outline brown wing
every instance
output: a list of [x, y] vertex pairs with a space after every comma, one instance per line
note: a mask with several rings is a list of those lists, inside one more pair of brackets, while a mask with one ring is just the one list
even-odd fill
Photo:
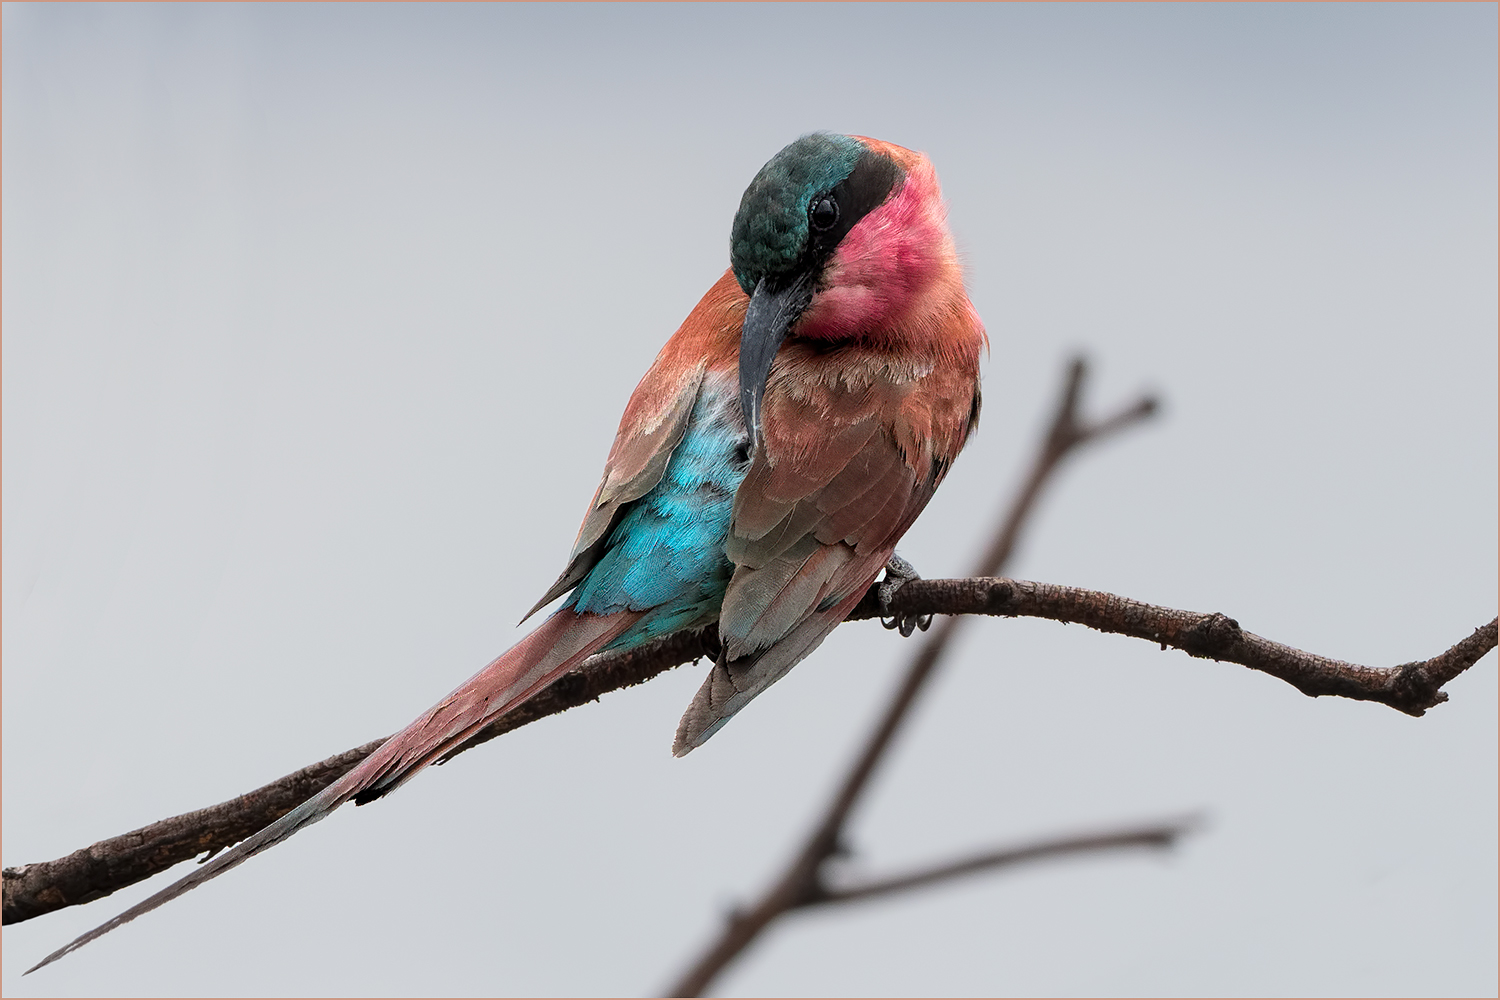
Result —
[[927, 503], [969, 434], [978, 405], [977, 363], [940, 365], [903, 355], [852, 347], [824, 353], [793, 343], [782, 349], [768, 386], [764, 408], [765, 443], [737, 493], [728, 554], [737, 567], [721, 608], [719, 629], [725, 652], [683, 720], [674, 752], [681, 754], [702, 743], [731, 715], [812, 651], [843, 618], [884, 566], [898, 541]]
[[587, 512], [564, 571], [527, 615], [528, 617], [578, 584], [601, 557], [608, 532], [621, 514], [623, 506], [645, 495], [660, 481], [673, 451], [682, 439], [705, 369], [701, 362], [686, 371], [664, 372], [653, 366], [632, 397], [608, 457], [602, 478]]

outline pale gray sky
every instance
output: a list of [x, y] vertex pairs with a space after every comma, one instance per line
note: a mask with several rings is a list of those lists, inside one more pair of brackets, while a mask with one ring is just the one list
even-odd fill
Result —
[[[561, 567], [627, 396], [659, 347], [722, 269], [738, 196], [764, 160], [805, 130], [866, 133], [926, 151], [937, 165], [991, 344], [982, 430], [901, 550], [928, 576], [960, 573], [1020, 469], [1069, 351], [1091, 353], [1099, 409], [1151, 387], [1167, 400], [1161, 420], [1067, 468], [1022, 547], [1015, 574], [1234, 616], [1252, 631], [1333, 656], [1384, 665], [1433, 655], [1496, 614], [1496, 8], [1492, 5], [683, 7], [5, 5], [3, 18], [4, 864], [34, 862], [234, 794], [402, 725], [518, 636], [512, 625]], [[1312, 699], [1252, 672], [1044, 621], [987, 621], [970, 630], [854, 825], [860, 864], [876, 871], [1010, 839], [1204, 809], [1212, 825], [1177, 854], [1042, 867], [902, 900], [790, 919], [732, 970], [720, 989], [740, 994], [1216, 994], [1493, 995], [1497, 989], [1496, 670], [1493, 656], [1451, 686], [1453, 701], [1417, 721], [1378, 706]], [[659, 990], [794, 846], [910, 648], [870, 624], [848, 626], [696, 754], [670, 758], [672, 729], [704, 670], [694, 666], [506, 737], [364, 809], [348, 809], [225, 877], [25, 981], [19, 970], [162, 883], [6, 929], [2, 991], [10, 996], [641, 994]]]

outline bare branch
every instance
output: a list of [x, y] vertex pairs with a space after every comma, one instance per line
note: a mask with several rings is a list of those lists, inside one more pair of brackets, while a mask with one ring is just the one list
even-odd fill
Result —
[[[1447, 699], [1441, 688], [1496, 646], [1495, 620], [1437, 657], [1387, 668], [1366, 667], [1306, 653], [1240, 630], [1234, 621], [1218, 614], [1199, 614], [1154, 606], [1091, 590], [1013, 580], [976, 578], [963, 580], [914, 580], [900, 588], [893, 603], [899, 611], [953, 615], [983, 614], [1040, 618], [1084, 624], [1102, 631], [1138, 637], [1199, 656], [1238, 663], [1287, 680], [1311, 696], [1329, 694], [1384, 703], [1414, 716]], [[93, 901], [201, 853], [222, 850], [275, 820], [350, 769], [384, 741], [376, 739], [218, 805], [173, 817], [87, 847], [57, 860], [4, 869], [4, 923], [15, 923], [65, 907]], [[639, 683], [710, 652], [716, 638], [711, 630], [694, 636], [678, 636], [628, 654], [598, 655], [454, 753], [533, 721], [597, 699], [600, 695]], [[872, 595], [850, 614], [850, 621], [879, 616], [878, 603]]]
[[971, 875], [1041, 860], [1139, 847], [1169, 849], [1200, 824], [1196, 818], [1188, 818], [1093, 834], [1078, 834], [1041, 840], [1027, 844], [996, 849], [953, 861], [926, 866], [910, 872], [878, 878], [869, 878], [840, 885], [818, 885], [814, 894], [798, 905], [803, 908], [851, 902], [923, 888]]
[[1497, 646], [1497, 620], [1493, 620], [1443, 653], [1429, 659], [1384, 668], [1364, 666], [1305, 652], [1242, 630], [1238, 622], [1220, 613], [1197, 613], [1156, 606], [1099, 591], [1027, 581], [976, 578], [964, 580], [913, 580], [899, 588], [892, 602], [894, 612], [905, 614], [981, 614], [1039, 618], [1086, 625], [1099, 631], [1136, 637], [1187, 652], [1191, 656], [1240, 664], [1284, 680], [1311, 697], [1328, 695], [1378, 702], [1417, 717], [1448, 698], [1441, 688]]

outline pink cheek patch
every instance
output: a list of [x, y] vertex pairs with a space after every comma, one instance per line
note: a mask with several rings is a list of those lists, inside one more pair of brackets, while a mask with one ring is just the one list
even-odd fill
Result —
[[936, 200], [923, 192], [925, 178], [913, 175], [896, 196], [861, 221], [842, 240], [824, 276], [827, 283], [799, 324], [798, 333], [803, 336], [837, 339], [874, 334], [890, 328], [920, 306], [930, 285], [941, 275], [948, 248], [942, 220], [932, 218], [923, 206]]

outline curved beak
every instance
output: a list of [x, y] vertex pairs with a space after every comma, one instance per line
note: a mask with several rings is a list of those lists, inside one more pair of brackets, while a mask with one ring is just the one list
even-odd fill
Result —
[[801, 272], [784, 281], [773, 284], [763, 277], [752, 294], [743, 325], [739, 359], [740, 400], [745, 424], [751, 436], [752, 452], [761, 440], [761, 406], [772, 363], [790, 328], [810, 303], [815, 288], [812, 272]]

